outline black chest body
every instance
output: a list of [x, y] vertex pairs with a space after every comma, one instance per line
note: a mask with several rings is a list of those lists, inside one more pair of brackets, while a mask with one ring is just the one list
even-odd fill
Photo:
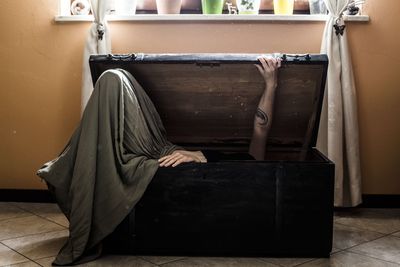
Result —
[[[217, 162], [184, 164], [174, 168], [159, 168], [141, 200], [120, 225], [105, 241], [106, 248], [115, 252], [135, 254], [174, 255], [298, 256], [311, 257], [329, 256], [332, 246], [334, 164], [315, 148], [328, 63], [326, 55], [313, 55], [297, 56], [281, 55], [284, 64], [280, 70], [272, 126], [268, 139], [265, 161], [241, 160], [224, 160]], [[105, 69], [122, 68], [132, 73], [153, 101], [163, 121], [169, 140], [188, 149], [199, 150], [217, 150], [223, 153], [247, 152], [252, 132], [253, 120], [259, 99], [264, 89], [264, 81], [255, 66], [258, 54], [139, 54], [127, 55], [92, 56], [90, 62], [94, 82]]]

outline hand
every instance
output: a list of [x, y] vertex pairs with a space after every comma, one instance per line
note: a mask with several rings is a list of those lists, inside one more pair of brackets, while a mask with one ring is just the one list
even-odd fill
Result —
[[271, 88], [276, 88], [277, 86], [278, 75], [278, 71], [277, 69], [281, 67], [281, 60], [280, 58], [264, 57], [260, 57], [258, 60], [260, 61], [261, 65], [254, 65], [256, 66], [263, 77], [265, 81], [266, 85], [266, 87]]
[[166, 167], [170, 166], [175, 167], [182, 163], [189, 162], [207, 162], [207, 161], [204, 155], [201, 151], [193, 151], [179, 150], [175, 150], [172, 154], [162, 157], [157, 161], [161, 164], [158, 166], [162, 167]]

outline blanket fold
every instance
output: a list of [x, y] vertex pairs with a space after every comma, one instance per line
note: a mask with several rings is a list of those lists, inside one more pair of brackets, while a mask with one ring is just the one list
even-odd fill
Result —
[[126, 71], [119, 69], [105, 71], [97, 81], [93, 92], [86, 107], [81, 121], [62, 153], [55, 159], [47, 163], [38, 171], [38, 175], [45, 180], [51, 192], [55, 195], [57, 203], [70, 222], [70, 235], [67, 242], [60, 251], [53, 264], [58, 265], [66, 265], [82, 263], [96, 257], [101, 252], [98, 248], [101, 241], [115, 229], [140, 199], [158, 168], [158, 158], [169, 154], [179, 148], [167, 140], [165, 130], [159, 115], [150, 99], [135, 79]]

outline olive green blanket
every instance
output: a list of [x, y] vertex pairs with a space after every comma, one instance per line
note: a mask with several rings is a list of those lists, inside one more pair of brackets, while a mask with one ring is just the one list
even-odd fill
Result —
[[153, 104], [140, 85], [128, 72], [118, 69], [105, 71], [98, 80], [92, 95], [85, 110], [81, 121], [63, 152], [55, 159], [47, 163], [38, 171], [38, 175], [45, 180], [49, 188], [54, 194], [58, 204], [70, 222], [70, 234], [66, 243], [60, 251], [53, 264], [64, 265], [81, 263], [93, 259], [99, 255], [102, 240], [113, 231], [126, 216], [140, 199], [158, 168], [158, 158], [171, 153], [178, 148], [166, 140], [166, 134], [160, 118]]

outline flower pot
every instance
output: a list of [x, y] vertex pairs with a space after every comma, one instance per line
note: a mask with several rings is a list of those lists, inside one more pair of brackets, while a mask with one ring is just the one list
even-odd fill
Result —
[[251, 14], [255, 15], [259, 13], [260, 4], [261, 0], [237, 0], [237, 5], [239, 13], [240, 14], [244, 14], [246, 15]]
[[311, 14], [327, 14], [327, 8], [323, 0], [309, 0], [310, 15]]
[[224, 4], [224, 0], [202, 0], [202, 10], [203, 14], [222, 14], [222, 12]]
[[[303, 12], [304, 11], [308, 11], [309, 9], [309, 4], [308, 0], [295, 0], [294, 3], [294, 10]], [[274, 3], [274, 0], [261, 0], [260, 10], [273, 10]]]
[[137, 0], [116, 0], [115, 3], [115, 13], [118, 15], [132, 15], [136, 13], [136, 10]]
[[179, 14], [181, 9], [182, 0], [158, 0], [156, 1], [157, 5], [157, 10], [158, 14]]
[[281, 15], [291, 15], [293, 14], [294, 0], [274, 0], [274, 14]]
[[201, 0], [182, 0], [182, 9], [189, 10], [194, 10], [201, 11]]
[[148, 11], [149, 10], [154, 11], [152, 10], [157, 10], [156, 0], [137, 0], [137, 10], [144, 10]]

